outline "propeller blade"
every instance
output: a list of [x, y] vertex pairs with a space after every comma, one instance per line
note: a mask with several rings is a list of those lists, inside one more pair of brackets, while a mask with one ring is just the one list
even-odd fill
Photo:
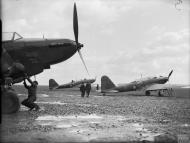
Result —
[[75, 39], [77, 46], [77, 50], [78, 48], [78, 19], [77, 12], [76, 5], [74, 2], [74, 6], [73, 17], [73, 26]]
[[78, 51], [79, 55], [83, 63], [88, 74], [90, 76], [87, 68], [82, 55], [79, 49]]
[[169, 78], [173, 72], [173, 71], [172, 69], [168, 76], [168, 80]]
[[78, 40], [79, 31], [78, 28], [78, 19], [77, 12], [76, 3], [74, 3], [73, 19], [73, 27], [75, 39], [76, 45], [77, 50], [82, 61], [89, 76], [90, 76], [87, 68], [81, 53], [80, 51], [81, 45], [79, 45]]

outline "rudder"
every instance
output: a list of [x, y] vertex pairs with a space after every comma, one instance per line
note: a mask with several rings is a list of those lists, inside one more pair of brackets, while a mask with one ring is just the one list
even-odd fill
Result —
[[49, 88], [50, 90], [54, 88], [59, 86], [57, 82], [53, 79], [50, 79], [49, 82]]
[[111, 81], [109, 77], [104, 75], [104, 76], [101, 77], [101, 91], [104, 91], [115, 87], [115, 84]]

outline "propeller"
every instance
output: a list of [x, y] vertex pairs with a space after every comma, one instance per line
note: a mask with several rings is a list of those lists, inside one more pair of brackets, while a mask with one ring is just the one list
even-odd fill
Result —
[[76, 3], [74, 3], [73, 19], [73, 26], [75, 39], [76, 45], [77, 50], [82, 61], [89, 76], [90, 76], [86, 65], [81, 52], [80, 50], [82, 46], [83, 48], [83, 45], [79, 43], [78, 42], [78, 32], [79, 34], [78, 29], [78, 19], [77, 12]]
[[168, 76], [168, 81], [170, 77], [173, 72], [173, 71], [172, 69]]

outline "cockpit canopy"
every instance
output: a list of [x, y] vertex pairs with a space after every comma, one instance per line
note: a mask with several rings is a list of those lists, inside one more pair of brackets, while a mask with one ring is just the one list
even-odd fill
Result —
[[23, 37], [19, 34], [16, 32], [3, 32], [2, 37], [2, 39], [3, 41], [12, 40], [12, 41], [22, 39]]

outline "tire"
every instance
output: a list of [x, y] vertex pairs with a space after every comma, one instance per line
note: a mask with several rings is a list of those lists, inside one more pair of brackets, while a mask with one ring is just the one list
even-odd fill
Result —
[[9, 114], [14, 113], [18, 111], [20, 107], [20, 103], [16, 93], [15, 92], [11, 90], [6, 90], [8, 91], [3, 92], [1, 96], [2, 101], [1, 99], [2, 104], [1, 105], [2, 113], [5, 114]]
[[163, 96], [161, 93], [161, 91], [159, 91], [158, 94], [159, 97]]
[[146, 96], [150, 96], [150, 91], [147, 91], [145, 92]]

